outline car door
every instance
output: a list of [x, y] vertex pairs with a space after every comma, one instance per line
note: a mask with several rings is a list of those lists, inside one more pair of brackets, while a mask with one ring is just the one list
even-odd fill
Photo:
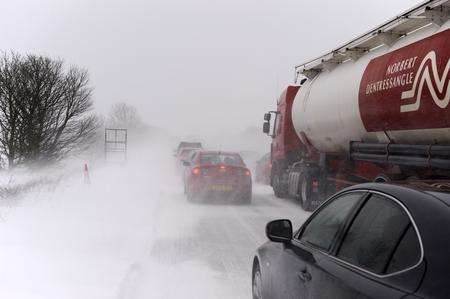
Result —
[[[316, 287], [320, 289], [320, 284], [323, 278], [319, 277], [320, 273], [314, 269], [314, 265], [322, 259], [307, 247], [302, 245], [299, 239], [294, 238], [290, 244], [285, 244], [281, 257], [279, 259], [279, 268], [273, 278], [272, 285], [275, 289], [275, 298], [317, 298], [315, 291]], [[338, 237], [341, 230], [347, 219], [361, 202], [366, 193], [357, 191], [341, 194], [332, 199], [318, 209], [308, 220], [301, 230], [302, 234], [302, 241], [307, 244], [320, 248], [325, 252], [331, 252], [333, 245]], [[335, 296], [325, 296], [321, 298], [332, 298]], [[324, 290], [322, 294], [327, 294]]]
[[313, 277], [306, 288], [311, 298], [385, 298], [400, 298], [415, 291], [419, 284], [425, 268], [421, 265], [423, 254], [416, 227], [407, 211], [398, 201], [383, 194], [370, 192], [341, 230], [340, 235], [332, 246], [331, 250], [326, 251], [313, 245], [309, 244], [305, 234], [307, 227], [299, 238], [299, 246], [310, 252], [314, 258], [314, 263], [307, 263], [306, 270]]

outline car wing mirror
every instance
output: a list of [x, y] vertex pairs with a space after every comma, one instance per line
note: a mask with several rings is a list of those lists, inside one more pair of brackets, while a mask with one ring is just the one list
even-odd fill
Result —
[[274, 242], [289, 243], [292, 239], [293, 234], [292, 225], [291, 221], [287, 219], [283, 219], [279, 220], [275, 220], [270, 222], [266, 225], [266, 235], [269, 239], [270, 240]]
[[189, 161], [184, 161], [182, 162], [183, 166], [187, 167], [192, 165], [191, 164]]

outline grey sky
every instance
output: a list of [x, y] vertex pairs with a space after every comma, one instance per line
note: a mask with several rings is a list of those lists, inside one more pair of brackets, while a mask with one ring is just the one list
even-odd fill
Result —
[[113, 102], [125, 101], [136, 106], [147, 123], [185, 133], [222, 131], [228, 128], [233, 131], [252, 125], [260, 125], [263, 113], [274, 106], [274, 99], [285, 84], [293, 80], [293, 65], [318, 55], [371, 28], [416, 4], [417, 0], [348, 0], [334, 1], [268, 0], [165, 0], [147, 1], [135, 0], [123, 1], [101, 0], [20, 0], [3, 2], [0, 14], [0, 49], [47, 54], [65, 59], [69, 63], [89, 68], [95, 92], [95, 107], [101, 113], [106, 113]]

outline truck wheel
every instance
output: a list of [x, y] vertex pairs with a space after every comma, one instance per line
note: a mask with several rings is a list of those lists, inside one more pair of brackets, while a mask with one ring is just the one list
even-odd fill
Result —
[[301, 205], [304, 210], [307, 211], [312, 211], [313, 209], [313, 204], [312, 183], [312, 179], [310, 175], [306, 172], [305, 172], [301, 175], [300, 180], [300, 197], [299, 195]]
[[281, 178], [280, 177], [278, 174], [275, 174], [273, 180], [273, 187], [274, 193], [277, 198], [285, 198], [286, 196], [286, 190], [284, 190]]

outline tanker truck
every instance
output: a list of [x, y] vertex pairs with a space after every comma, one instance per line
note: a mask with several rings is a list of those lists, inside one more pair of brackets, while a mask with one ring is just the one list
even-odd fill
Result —
[[449, 18], [450, 0], [443, 1], [431, 0], [416, 6], [392, 19], [321, 56], [295, 67], [296, 77], [295, 82], [285, 88], [277, 102], [277, 109], [264, 115], [263, 132], [272, 137], [271, 148], [272, 169], [270, 182], [277, 197], [298, 199], [305, 210], [312, 210], [329, 195], [342, 188], [353, 184], [371, 181], [379, 182], [402, 181], [435, 184], [445, 184], [450, 179], [450, 86], [449, 82], [450, 26]]

